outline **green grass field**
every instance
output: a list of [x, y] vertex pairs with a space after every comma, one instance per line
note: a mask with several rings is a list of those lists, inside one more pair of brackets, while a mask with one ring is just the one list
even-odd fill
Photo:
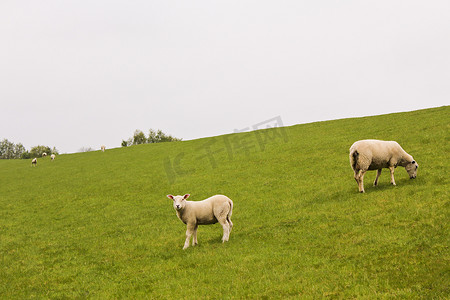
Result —
[[[403, 298], [443, 299], [450, 297], [449, 212], [450, 106], [410, 112], [322, 122], [180, 142], [143, 145], [84, 153], [60, 155], [53, 162], [48, 158], [39, 159], [37, 167], [31, 167], [31, 160], [0, 160], [0, 297], [4, 299], [49, 298], [184, 298], [188, 299], [267, 298], [347, 298], [380, 299]], [[366, 138], [396, 140], [420, 164], [417, 180], [410, 180], [404, 168], [397, 168], [395, 175], [397, 186], [390, 186], [388, 169], [383, 171], [378, 188], [372, 186], [376, 172], [368, 172], [365, 177], [366, 194], [359, 194], [348, 159], [348, 149], [354, 141]], [[191, 194], [190, 200], [201, 200], [215, 194], [225, 194], [234, 201], [233, 220], [234, 226], [228, 243], [221, 244], [222, 230], [221, 225], [200, 226], [198, 232], [199, 245], [182, 251], [186, 227], [177, 217], [167, 194]]]

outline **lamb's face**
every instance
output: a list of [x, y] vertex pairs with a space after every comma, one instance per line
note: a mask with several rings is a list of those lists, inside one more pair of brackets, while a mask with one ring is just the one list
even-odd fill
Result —
[[418, 163], [413, 160], [412, 162], [407, 165], [406, 166], [405, 168], [410, 177], [410, 179], [415, 179], [417, 175]]
[[179, 196], [181, 195], [175, 196], [171, 195], [167, 195], [167, 197], [173, 200], [173, 205], [174, 209], [178, 211], [182, 210], [185, 206], [186, 204], [186, 200], [190, 195], [191, 194], [186, 194], [183, 196]]

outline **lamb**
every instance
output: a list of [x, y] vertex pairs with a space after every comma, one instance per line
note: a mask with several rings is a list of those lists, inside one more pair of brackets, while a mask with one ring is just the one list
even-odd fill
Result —
[[37, 164], [37, 158], [32, 159], [32, 163], [31, 161], [32, 166], [36, 166]]
[[54, 155], [56, 154], [51, 154], [51, 159], [53, 162], [56, 156]]
[[44, 151], [42, 154], [42, 157], [46, 157], [47, 155], [46, 151], [45, 153]]
[[394, 178], [394, 171], [397, 166], [401, 166], [405, 168], [411, 179], [415, 179], [417, 175], [417, 171], [418, 165], [411, 155], [404, 151], [402, 147], [397, 142], [393, 141], [369, 140], [361, 140], [354, 143], [350, 148], [349, 158], [351, 166], [354, 172], [354, 176], [359, 188], [359, 192], [364, 193], [364, 187], [363, 180], [365, 173], [369, 170], [377, 170], [376, 178], [374, 182], [374, 186], [378, 186], [378, 180], [381, 174], [382, 168], [389, 168], [391, 177], [391, 184], [396, 185]]
[[103, 145], [101, 147], [101, 151], [104, 152], [105, 152], [106, 147]]
[[191, 194], [186, 194], [183, 196], [179, 196], [167, 195], [167, 197], [173, 200], [173, 206], [179, 219], [187, 225], [186, 238], [183, 249], [189, 248], [190, 243], [190, 239], [193, 234], [193, 240], [192, 244], [194, 247], [197, 243], [197, 233], [198, 225], [214, 224], [218, 222], [223, 226], [223, 234], [222, 241], [224, 242], [229, 240], [229, 236], [233, 225], [231, 218], [233, 206], [233, 201], [224, 195], [216, 195], [201, 201], [185, 201]]

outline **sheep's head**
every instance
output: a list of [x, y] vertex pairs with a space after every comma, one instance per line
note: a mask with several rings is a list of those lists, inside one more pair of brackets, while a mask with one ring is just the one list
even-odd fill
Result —
[[417, 175], [417, 173], [418, 165], [416, 161], [412, 160], [412, 162], [408, 163], [405, 167], [406, 170], [410, 177], [410, 179], [415, 179]]
[[181, 195], [175, 196], [171, 195], [167, 195], [167, 197], [173, 200], [173, 205], [174, 209], [178, 211], [183, 209], [184, 208], [186, 204], [186, 200], [190, 195], [191, 194], [186, 194], [183, 196], [179, 196]]

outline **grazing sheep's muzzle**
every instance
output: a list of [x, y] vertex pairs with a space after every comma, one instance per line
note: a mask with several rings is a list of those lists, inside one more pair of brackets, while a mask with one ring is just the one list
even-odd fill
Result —
[[410, 176], [410, 179], [416, 179], [416, 176]]
[[175, 209], [178, 210], [182, 209], [181, 208], [181, 206], [180, 205], [176, 205]]

